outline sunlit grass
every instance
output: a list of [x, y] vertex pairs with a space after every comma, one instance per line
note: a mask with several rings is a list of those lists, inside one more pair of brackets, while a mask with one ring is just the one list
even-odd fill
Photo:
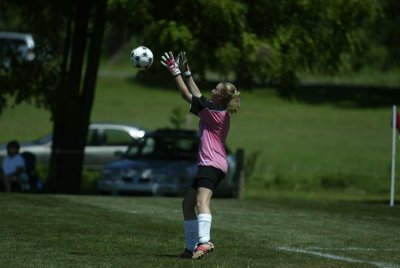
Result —
[[8, 194], [0, 193], [0, 251], [1, 267], [377, 267], [396, 267], [400, 265], [399, 245], [397, 235], [400, 231], [400, 211], [396, 208], [389, 208], [386, 204], [344, 201], [340, 202], [323, 199], [306, 200], [302, 198], [268, 197], [262, 200], [250, 199], [246, 200], [216, 199], [212, 200], [213, 220], [211, 237], [216, 247], [214, 252], [197, 261], [177, 258], [184, 247], [182, 216], [180, 209], [181, 198], [109, 197], [89, 196]]
[[[327, 101], [322, 104], [309, 104], [297, 101], [290, 101], [279, 98], [274, 90], [266, 89], [257, 89], [252, 92], [242, 91], [242, 110], [232, 118], [231, 129], [227, 142], [233, 150], [244, 147], [246, 157], [259, 152], [254, 170], [248, 170], [247, 189], [249, 193], [261, 193], [265, 190], [274, 189], [305, 191], [335, 190], [365, 196], [373, 193], [383, 195], [388, 193], [390, 184], [391, 134], [390, 123], [391, 107], [385, 106], [360, 108], [356, 105], [347, 105]], [[138, 124], [149, 129], [171, 127], [170, 118], [175, 107], [188, 110], [189, 106], [184, 102], [175, 88], [173, 80], [160, 87], [150, 87], [134, 82], [134, 70], [129, 66], [117, 70], [124, 72], [124, 76], [101, 75], [98, 80], [91, 121], [125, 122]], [[52, 125], [49, 112], [38, 109], [31, 105], [24, 104], [11, 109], [6, 108], [0, 118], [0, 142], [4, 143], [11, 139], [25, 140], [33, 139], [51, 132]], [[188, 113], [188, 128], [197, 129], [197, 119]], [[110, 64], [101, 70], [113, 70]], [[209, 89], [204, 88], [205, 95], [209, 95]]]

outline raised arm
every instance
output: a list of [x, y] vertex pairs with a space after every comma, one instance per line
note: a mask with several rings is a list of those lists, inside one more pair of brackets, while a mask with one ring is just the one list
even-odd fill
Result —
[[181, 75], [179, 75], [175, 77], [175, 81], [181, 94], [183, 99], [190, 103], [192, 102], [192, 95], [189, 90], [184, 81], [183, 80]]
[[178, 63], [181, 67], [182, 66], [183, 71], [183, 75], [185, 79], [189, 89], [192, 94], [197, 97], [201, 97], [201, 93], [194, 80], [192, 76], [190, 68], [188, 64], [187, 55], [186, 57], [186, 52], [180, 52], [178, 58]]
[[201, 93], [194, 80], [191, 75], [188, 77], [186, 79], [189, 89], [193, 95], [197, 97], [201, 97]]
[[184, 99], [189, 103], [193, 102], [192, 101], [192, 95], [189, 90], [182, 78], [181, 73], [181, 72], [178, 65], [175, 61], [173, 54], [170, 51], [169, 53], [165, 52], [164, 56], [162, 56], [161, 60], [161, 64], [165, 66], [171, 73], [173, 75], [178, 88], [183, 98]]

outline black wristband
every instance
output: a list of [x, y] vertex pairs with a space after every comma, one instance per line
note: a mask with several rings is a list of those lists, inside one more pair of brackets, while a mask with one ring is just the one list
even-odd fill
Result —
[[187, 78], [188, 78], [192, 75], [190, 70], [186, 70], [185, 72], [184, 70], [184, 77]]

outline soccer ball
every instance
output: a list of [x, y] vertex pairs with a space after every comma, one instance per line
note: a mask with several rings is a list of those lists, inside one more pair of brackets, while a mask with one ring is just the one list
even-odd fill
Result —
[[148, 48], [144, 46], [140, 46], [136, 48], [135, 48], [131, 51], [130, 58], [131, 63], [135, 68], [142, 69], [146, 69], [150, 68], [153, 62], [153, 55], [152, 51]]

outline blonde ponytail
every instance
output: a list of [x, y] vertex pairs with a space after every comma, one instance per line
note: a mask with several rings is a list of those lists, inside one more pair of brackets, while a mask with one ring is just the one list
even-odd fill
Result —
[[240, 92], [236, 91], [232, 96], [230, 101], [229, 102], [227, 106], [227, 111], [232, 114], [238, 112], [240, 108]]
[[227, 82], [223, 82], [221, 90], [223, 101], [227, 111], [232, 114], [238, 112], [240, 108], [240, 93], [233, 84]]

